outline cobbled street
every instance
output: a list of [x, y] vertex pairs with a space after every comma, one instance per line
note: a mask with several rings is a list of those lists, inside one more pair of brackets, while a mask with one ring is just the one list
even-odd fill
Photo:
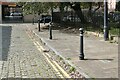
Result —
[[[57, 72], [52, 65], [51, 66], [48, 60], [44, 57], [42, 49], [41, 51], [37, 49], [36, 44], [35, 46], [33, 42], [28, 35], [26, 28], [27, 27], [21, 24], [8, 24], [4, 26], [1, 28], [6, 27], [2, 33], [3, 37], [3, 53], [7, 52], [5, 53], [7, 54], [2, 54], [2, 61], [1, 59], [0, 64], [2, 64], [2, 66], [0, 66], [1, 78], [1, 79], [6, 78], [61, 78], [61, 73], [60, 75], [59, 71]], [[8, 49], [8, 51], [5, 50]], [[9, 25], [10, 27], [7, 26]]]

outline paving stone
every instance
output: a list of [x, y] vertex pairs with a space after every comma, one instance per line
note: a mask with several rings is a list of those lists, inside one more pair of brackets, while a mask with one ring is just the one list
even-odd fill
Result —
[[48, 62], [47, 62], [45, 58], [42, 54], [43, 51], [40, 52], [30, 39], [26, 33], [25, 30], [26, 29], [21, 23], [20, 25], [16, 24], [9, 24], [12, 26], [11, 39], [11, 43], [9, 47], [8, 57], [6, 62], [4, 62], [2, 73], [2, 78], [7, 78], [11, 79], [12, 78], [16, 78], [17, 80], [21, 80], [21, 79], [23, 80], [29, 78], [28, 80], [31, 78], [33, 79], [34, 78], [51, 78], [49, 77], [54, 78], [60, 77], [55, 73], [55, 70], [53, 70], [52, 66], [50, 66]]

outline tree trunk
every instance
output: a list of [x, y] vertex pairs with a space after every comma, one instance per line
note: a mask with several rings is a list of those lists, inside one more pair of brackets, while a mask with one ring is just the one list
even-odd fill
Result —
[[64, 16], [64, 8], [63, 3], [61, 3], [59, 9], [60, 7], [60, 22], [62, 25], [62, 20]]
[[119, 11], [120, 11], [120, 1], [119, 1], [116, 6], [116, 10]]
[[92, 2], [89, 2], [89, 7], [88, 14], [91, 18], [92, 12]]
[[92, 12], [94, 13], [101, 7], [101, 3], [99, 1], [98, 3], [98, 7]]
[[83, 22], [83, 24], [88, 22], [86, 21], [81, 9], [80, 5], [80, 1], [79, 3], [77, 2], [73, 4], [70, 4], [72, 9], [74, 9], [75, 13], [77, 14], [81, 21], [82, 24]]

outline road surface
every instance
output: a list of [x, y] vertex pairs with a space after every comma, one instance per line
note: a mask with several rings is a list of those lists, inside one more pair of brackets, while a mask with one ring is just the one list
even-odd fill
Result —
[[[21, 24], [6, 24], [8, 25], [1, 26], [0, 29], [1, 30], [0, 33], [0, 37], [4, 37], [2, 39], [2, 53], [0, 53], [0, 74], [1, 79], [12, 78], [45, 78], [59, 78], [70, 77], [63, 74], [66, 72], [64, 72], [62, 73], [60, 69], [58, 69], [57, 65], [56, 67], [53, 60], [46, 56], [47, 52], [45, 54], [43, 51], [44, 48], [43, 48], [41, 43], [38, 41], [36, 41], [27, 29], [27, 27]], [[1, 51], [1, 47], [0, 45], [0, 49]], [[1, 34], [2, 32], [2, 36]], [[1, 41], [0, 43], [1, 45]]]

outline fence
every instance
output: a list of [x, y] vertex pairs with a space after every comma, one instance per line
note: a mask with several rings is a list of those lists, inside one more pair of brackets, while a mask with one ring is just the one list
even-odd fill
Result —
[[[84, 28], [89, 31], [93, 31], [102, 32], [103, 34], [104, 24], [104, 13], [103, 11], [99, 11], [91, 14], [88, 13], [88, 11], [83, 11], [84, 16], [87, 21], [88, 23], [89, 21], [89, 24], [85, 24], [84, 27]], [[80, 27], [81, 25], [81, 21], [75, 13], [74, 11], [68, 11], [70, 12], [66, 12], [60, 13], [59, 12], [52, 14], [54, 15], [53, 17], [53, 21], [54, 21], [61, 24], [61, 25], [68, 26]], [[113, 13], [110, 13], [108, 16], [108, 25], [110, 30], [110, 34], [117, 35], [119, 35], [119, 31], [120, 19], [120, 13], [116, 13], [117, 12]]]

